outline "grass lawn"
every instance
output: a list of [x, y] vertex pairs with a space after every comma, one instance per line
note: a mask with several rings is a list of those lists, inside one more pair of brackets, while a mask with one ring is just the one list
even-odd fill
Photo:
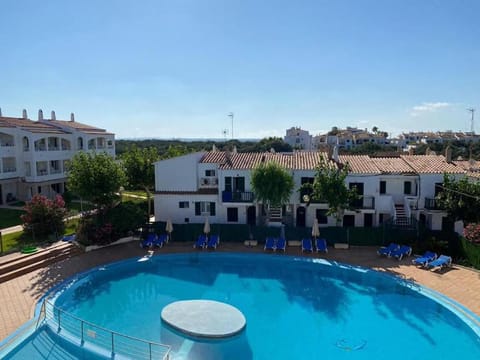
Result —
[[[3, 253], [11, 252], [16, 250], [18, 251], [22, 248], [27, 245], [38, 245], [44, 243], [49, 240], [43, 239], [35, 241], [30, 237], [24, 237], [23, 231], [2, 235], [2, 247], [0, 247], [3, 251]], [[73, 219], [65, 222], [65, 226], [64, 235], [75, 233], [78, 225], [79, 219]]]
[[2, 243], [0, 249], [5, 253], [12, 252], [10, 251], [16, 250], [20, 250], [21, 245], [19, 244], [21, 243], [20, 239], [23, 234], [23, 230], [19, 232], [2, 235], [1, 239]]
[[145, 190], [124, 190], [121, 194], [127, 196], [130, 195], [138, 196], [145, 197], [146, 199], [147, 195]]
[[1, 208], [0, 211], [0, 229], [22, 224], [22, 221], [20, 219], [20, 215], [24, 214], [24, 210], [8, 209]]

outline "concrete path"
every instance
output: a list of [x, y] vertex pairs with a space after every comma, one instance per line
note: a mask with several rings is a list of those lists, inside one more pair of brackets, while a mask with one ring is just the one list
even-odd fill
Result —
[[[9, 281], [0, 284], [0, 339], [4, 338], [32, 317], [35, 305], [39, 298], [52, 286], [77, 273], [99, 265], [123, 259], [142, 256], [147, 253], [140, 248], [137, 240], [129, 243], [110, 247], [77, 256], [34, 271], [30, 273]], [[454, 265], [451, 269], [441, 272], [435, 272], [417, 268], [411, 264], [411, 258], [407, 258], [401, 261], [378, 256], [374, 247], [354, 247], [348, 250], [332, 249], [326, 254], [310, 254], [302, 255], [299, 247], [288, 247], [286, 253], [290, 255], [313, 257], [319, 257], [334, 261], [374, 268], [380, 271], [385, 271], [428, 287], [444, 294], [462, 304], [480, 316], [480, 272]], [[222, 242], [216, 252], [263, 252], [263, 246], [246, 247], [242, 244]], [[155, 251], [155, 256], [161, 256], [166, 253], [174, 253], [200, 251], [192, 248], [192, 243], [174, 243], [167, 244], [164, 248]]]

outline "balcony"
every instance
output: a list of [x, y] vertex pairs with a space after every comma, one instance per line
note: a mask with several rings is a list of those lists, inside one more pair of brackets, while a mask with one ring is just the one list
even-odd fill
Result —
[[360, 198], [354, 201], [351, 205], [356, 209], [375, 209], [375, 198], [372, 196], [361, 196]]
[[216, 177], [202, 177], [204, 178], [200, 178], [200, 187], [204, 188], [208, 188], [217, 187], [218, 185], [218, 178]]
[[424, 204], [425, 209], [430, 210], [440, 210], [444, 209], [440, 206], [435, 198], [425, 198], [425, 206]]
[[253, 192], [231, 191], [223, 191], [222, 194], [222, 201], [225, 202], [249, 203], [252, 203], [254, 199], [254, 194]]

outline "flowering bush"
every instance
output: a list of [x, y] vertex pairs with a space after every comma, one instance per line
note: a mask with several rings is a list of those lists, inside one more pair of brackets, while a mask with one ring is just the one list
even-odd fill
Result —
[[63, 234], [64, 226], [63, 220], [67, 213], [64, 200], [60, 195], [57, 195], [54, 200], [51, 200], [42, 195], [34, 195], [31, 201], [26, 203], [24, 209], [26, 213], [20, 217], [23, 222], [24, 231], [28, 234], [38, 237], [45, 237], [51, 234]]
[[463, 233], [465, 238], [470, 242], [480, 244], [480, 224], [476, 223], [470, 223], [464, 228], [464, 232]]

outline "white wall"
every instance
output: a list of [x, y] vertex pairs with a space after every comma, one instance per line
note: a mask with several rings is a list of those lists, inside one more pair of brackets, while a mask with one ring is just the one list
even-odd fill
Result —
[[197, 165], [204, 153], [202, 152], [199, 152], [160, 161], [155, 163], [155, 191], [197, 191], [198, 187], [198, 169]]

